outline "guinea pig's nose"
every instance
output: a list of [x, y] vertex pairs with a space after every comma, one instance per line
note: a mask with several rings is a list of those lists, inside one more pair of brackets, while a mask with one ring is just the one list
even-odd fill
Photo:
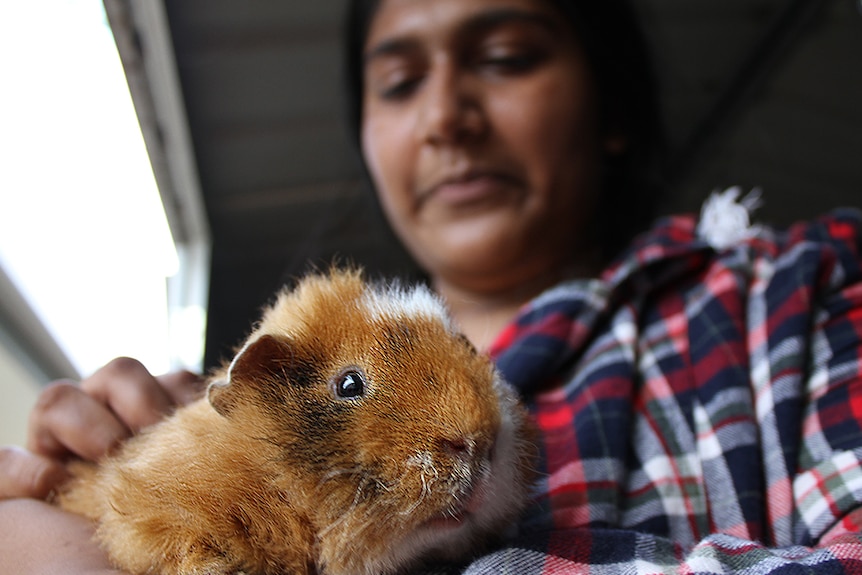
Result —
[[472, 439], [465, 437], [455, 437], [453, 438], [443, 438], [441, 441], [444, 452], [454, 457], [463, 458], [472, 457], [476, 448], [476, 442]]
[[469, 435], [463, 436], [464, 435], [440, 439], [443, 452], [451, 457], [465, 461], [478, 461], [491, 459], [495, 440], [482, 437], [477, 438]]

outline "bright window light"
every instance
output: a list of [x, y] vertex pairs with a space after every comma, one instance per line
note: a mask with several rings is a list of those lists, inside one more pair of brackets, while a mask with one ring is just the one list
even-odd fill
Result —
[[177, 258], [116, 49], [100, 0], [46, 0], [38, 2], [5, 2], [0, 5], [0, 70], [4, 82], [0, 98], [0, 262], [82, 375], [87, 375], [115, 356], [125, 355], [139, 358], [152, 372], [163, 372], [170, 366], [166, 279], [177, 271]]

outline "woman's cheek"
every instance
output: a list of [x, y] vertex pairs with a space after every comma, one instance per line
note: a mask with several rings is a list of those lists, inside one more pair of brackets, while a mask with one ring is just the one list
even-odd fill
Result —
[[410, 166], [410, 145], [411, 133], [407, 128], [406, 122], [378, 113], [370, 115], [363, 129], [363, 155], [379, 195], [393, 195], [399, 187], [403, 189], [409, 176]]

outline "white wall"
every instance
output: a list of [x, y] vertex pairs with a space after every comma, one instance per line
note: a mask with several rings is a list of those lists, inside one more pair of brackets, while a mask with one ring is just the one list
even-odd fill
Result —
[[0, 344], [0, 445], [6, 445], [11, 444], [23, 446], [25, 442], [27, 421], [28, 415], [36, 401], [42, 382], [36, 381], [31, 373], [19, 362], [11, 351]]

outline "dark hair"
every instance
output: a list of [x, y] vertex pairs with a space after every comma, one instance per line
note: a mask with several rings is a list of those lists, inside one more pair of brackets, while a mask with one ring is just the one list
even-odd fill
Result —
[[[605, 129], [618, 131], [627, 138], [627, 148], [621, 155], [606, 155], [602, 169], [602, 189], [598, 209], [598, 237], [605, 260], [613, 257], [653, 220], [662, 201], [663, 177], [666, 149], [655, 80], [646, 42], [636, 14], [628, 0], [545, 0], [556, 7], [570, 22], [583, 48], [596, 80], [602, 122]], [[362, 57], [370, 25], [380, 0], [350, 0], [345, 29], [344, 58], [346, 78], [347, 115], [352, 138], [360, 150], [363, 100], [363, 66]]]

